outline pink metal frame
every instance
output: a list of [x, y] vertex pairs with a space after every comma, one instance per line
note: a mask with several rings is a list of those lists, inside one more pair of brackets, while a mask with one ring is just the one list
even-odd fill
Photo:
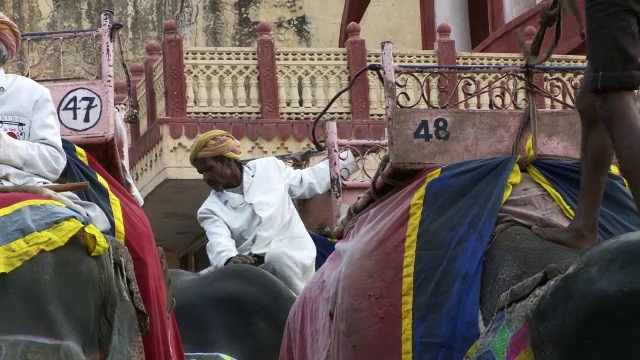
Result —
[[59, 107], [61, 101], [66, 94], [75, 89], [84, 88], [92, 91], [100, 97], [102, 108], [102, 112], [100, 118], [94, 127], [85, 131], [74, 131], [61, 125], [61, 135], [79, 145], [88, 144], [104, 143], [113, 140], [114, 136], [114, 45], [111, 38], [113, 10], [105, 10], [100, 13], [101, 27], [94, 30], [44, 32], [42, 33], [24, 34], [23, 42], [42, 39], [61, 40], [75, 38], [98, 38], [101, 42], [101, 77], [95, 80], [65, 81], [61, 79], [42, 83], [50, 90], [55, 106]]
[[[332, 211], [332, 217], [334, 225], [338, 223], [340, 216], [340, 207], [342, 203], [342, 187], [350, 188], [365, 189], [371, 185], [371, 180], [352, 181], [341, 178], [340, 171], [340, 147], [375, 146], [388, 146], [387, 140], [353, 140], [339, 139], [335, 120], [326, 120], [325, 125], [327, 135], [326, 144], [330, 167]], [[384, 84], [386, 113], [386, 117], [390, 122], [396, 105], [395, 87], [394, 82], [395, 76], [393, 60], [393, 44], [390, 42], [382, 42], [382, 56], [384, 75]]]

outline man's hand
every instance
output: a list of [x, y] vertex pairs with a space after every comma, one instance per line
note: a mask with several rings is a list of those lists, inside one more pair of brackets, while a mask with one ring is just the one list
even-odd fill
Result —
[[254, 264], [256, 260], [256, 259], [251, 256], [240, 254], [237, 255], [229, 259], [225, 262], [225, 266], [232, 264]]

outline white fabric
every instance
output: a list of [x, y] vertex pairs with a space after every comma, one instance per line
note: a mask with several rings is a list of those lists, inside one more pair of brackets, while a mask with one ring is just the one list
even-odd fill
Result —
[[128, 153], [129, 144], [126, 127], [118, 109], [114, 108], [115, 135], [118, 148], [121, 158], [121, 166], [124, 176], [125, 186], [128, 191], [134, 198], [141, 208], [145, 203], [130, 174]]
[[499, 225], [512, 222], [517, 222], [526, 226], [539, 226], [548, 228], [565, 227], [569, 225], [570, 220], [564, 213], [560, 207], [550, 194], [527, 173], [523, 171], [521, 182], [513, 187], [511, 194], [500, 209], [496, 225]]
[[[53, 101], [47, 88], [28, 78], [11, 74], [5, 74], [4, 69], [0, 68], [0, 186], [25, 185], [44, 185], [51, 184], [59, 178], [66, 166], [66, 155], [62, 146], [59, 121]], [[109, 231], [110, 225], [107, 217], [101, 209], [95, 204], [80, 200], [78, 196], [71, 192], [60, 193], [86, 211], [91, 222], [102, 232]], [[12, 133], [17, 139], [7, 134]]]
[[[60, 127], [55, 107], [48, 89], [32, 80], [18, 75], [6, 74], [0, 68], [0, 130], [0, 181], [4, 185], [36, 185], [49, 184], [58, 179], [66, 166], [66, 156], [62, 147], [60, 132]], [[11, 138], [6, 132], [17, 134], [18, 139]]]
[[[304, 287], [315, 271], [316, 248], [294, 206], [292, 199], [306, 199], [329, 191], [330, 187], [329, 165], [327, 160], [307, 169], [295, 170], [288, 167], [281, 161], [273, 157], [269, 157], [248, 162], [244, 168], [242, 190], [240, 194], [228, 191], [212, 191], [197, 213], [199, 223], [205, 230], [209, 241], [206, 247], [211, 264], [215, 268], [222, 267], [228, 259], [240, 253], [265, 255], [265, 268], [276, 269], [279, 274], [288, 273], [287, 279], [274, 273], [297, 294]], [[346, 159], [341, 163], [343, 175], [352, 174], [359, 169], [351, 152], [345, 152], [341, 157]]]
[[68, 199], [85, 210], [90, 221], [97, 229], [103, 233], [108, 232], [111, 228], [111, 226], [108, 218], [99, 206], [93, 203], [82, 200], [73, 192], [61, 192], [60, 195]]

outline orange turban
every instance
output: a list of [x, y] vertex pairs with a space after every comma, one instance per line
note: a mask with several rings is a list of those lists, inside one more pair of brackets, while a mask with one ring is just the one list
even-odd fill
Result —
[[212, 130], [200, 136], [196, 142], [192, 145], [190, 156], [190, 162], [192, 166], [195, 166], [195, 162], [197, 158], [223, 156], [233, 159], [240, 159], [241, 151], [240, 142], [227, 132], [222, 130]]
[[21, 35], [17, 25], [6, 16], [2, 13], [0, 13], [0, 41], [6, 46], [8, 53], [9, 61], [13, 60], [15, 57], [21, 42]]

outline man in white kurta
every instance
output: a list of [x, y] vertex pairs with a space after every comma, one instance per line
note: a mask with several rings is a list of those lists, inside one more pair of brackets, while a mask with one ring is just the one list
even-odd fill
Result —
[[[48, 185], [59, 179], [66, 166], [66, 155], [62, 146], [58, 117], [49, 90], [45, 87], [30, 79], [19, 75], [5, 74], [4, 67], [7, 62], [14, 58], [20, 39], [20, 34], [15, 24], [0, 12], [0, 186], [25, 185]], [[80, 200], [75, 194], [69, 192], [61, 194], [84, 209], [92, 222], [100, 230], [104, 232], [110, 229], [108, 218], [97, 205]]]
[[[233, 263], [254, 263], [264, 256], [264, 268], [285, 283], [296, 295], [300, 293], [315, 271], [316, 248], [291, 199], [305, 199], [327, 192], [330, 188], [329, 164], [326, 160], [312, 167], [302, 170], [291, 169], [274, 156], [251, 161], [243, 166], [238, 160], [240, 155], [239, 142], [226, 132], [219, 130], [214, 130], [205, 134], [193, 145], [190, 162], [203, 174], [204, 179], [213, 189], [197, 213], [198, 221], [206, 232], [208, 243], [206, 247], [211, 264], [215, 269]], [[358, 168], [351, 152], [344, 152], [342, 166], [343, 175], [353, 174]], [[217, 168], [216, 162], [225, 163], [229, 164]], [[227, 174], [223, 179], [216, 174]]]

